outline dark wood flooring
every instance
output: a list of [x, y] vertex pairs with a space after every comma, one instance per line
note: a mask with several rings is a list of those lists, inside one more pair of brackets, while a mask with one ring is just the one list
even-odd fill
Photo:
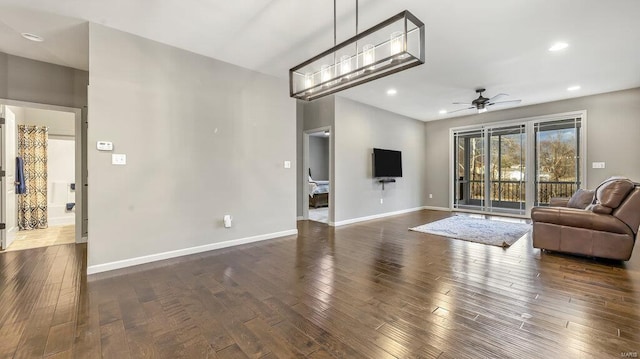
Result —
[[299, 221], [299, 235], [220, 250], [93, 276], [86, 278], [86, 245], [65, 245], [0, 254], [0, 358], [317, 358], [619, 358], [640, 352], [640, 256], [638, 246], [630, 262], [609, 262], [540, 252], [532, 247], [528, 236], [506, 249], [408, 231], [406, 229], [451, 215], [443, 212], [424, 211], [336, 228], [309, 221]]

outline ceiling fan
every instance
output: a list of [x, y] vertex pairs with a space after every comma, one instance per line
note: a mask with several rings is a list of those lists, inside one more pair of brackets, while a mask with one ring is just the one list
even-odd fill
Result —
[[521, 102], [520, 98], [519, 100], [496, 101], [500, 99], [509, 96], [508, 94], [501, 93], [494, 96], [490, 98], [483, 97], [482, 94], [486, 90], [483, 88], [479, 88], [474, 91], [479, 94], [479, 97], [474, 100], [470, 103], [455, 102], [452, 104], [461, 105], [469, 105], [470, 107], [460, 109], [448, 112], [449, 113], [473, 109], [477, 109], [479, 114], [480, 113], [486, 112], [489, 106], [509, 104], [516, 104]]

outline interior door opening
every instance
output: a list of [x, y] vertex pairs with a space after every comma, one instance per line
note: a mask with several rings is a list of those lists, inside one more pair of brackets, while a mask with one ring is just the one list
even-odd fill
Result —
[[5, 229], [1, 231], [1, 250], [19, 250], [60, 244], [79, 243], [87, 240], [83, 234], [82, 192], [84, 188], [82, 176], [83, 159], [82, 140], [82, 110], [4, 100], [0, 107], [4, 122], [1, 127], [0, 146], [0, 155], [5, 176], [2, 180], [2, 200], [0, 210]]
[[331, 223], [332, 213], [332, 207], [331, 194], [332, 190], [331, 175], [331, 131], [329, 127], [304, 132], [304, 163], [303, 168], [304, 172], [305, 184], [303, 207], [303, 218], [314, 221], [329, 224]]

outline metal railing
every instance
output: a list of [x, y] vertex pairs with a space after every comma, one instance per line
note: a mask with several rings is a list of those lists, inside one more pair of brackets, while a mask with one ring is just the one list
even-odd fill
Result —
[[548, 204], [551, 197], [570, 197], [577, 191], [579, 183], [573, 182], [545, 182], [537, 182], [537, 201], [536, 205], [541, 204]]
[[[540, 204], [544, 205], [549, 203], [550, 198], [555, 197], [571, 197], [578, 187], [578, 183], [563, 181], [542, 181], [537, 183], [536, 182], [537, 201], [536, 205]], [[517, 181], [491, 181], [491, 200], [502, 202], [525, 202], [525, 182]], [[476, 180], [467, 181], [469, 188], [469, 200], [485, 200], [485, 194], [484, 181]]]

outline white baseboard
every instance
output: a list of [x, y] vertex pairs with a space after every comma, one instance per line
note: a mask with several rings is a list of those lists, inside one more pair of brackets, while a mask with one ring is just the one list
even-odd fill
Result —
[[451, 209], [447, 207], [429, 206], [424, 206], [423, 209], [439, 211], [444, 211], [451, 212]]
[[193, 254], [249, 243], [281, 237], [295, 235], [298, 233], [297, 229], [283, 231], [243, 238], [193, 247], [143, 256], [90, 266], [87, 269], [87, 274], [94, 274], [128, 267], [158, 261]]
[[391, 212], [389, 212], [362, 217], [345, 220], [336, 222], [329, 222], [329, 226], [340, 226], [365, 221], [377, 219], [396, 215], [419, 211], [424, 209], [424, 207], [417, 207], [413, 208], [407, 209]]
[[297, 221], [304, 220], [304, 216], [298, 216], [296, 219]]

